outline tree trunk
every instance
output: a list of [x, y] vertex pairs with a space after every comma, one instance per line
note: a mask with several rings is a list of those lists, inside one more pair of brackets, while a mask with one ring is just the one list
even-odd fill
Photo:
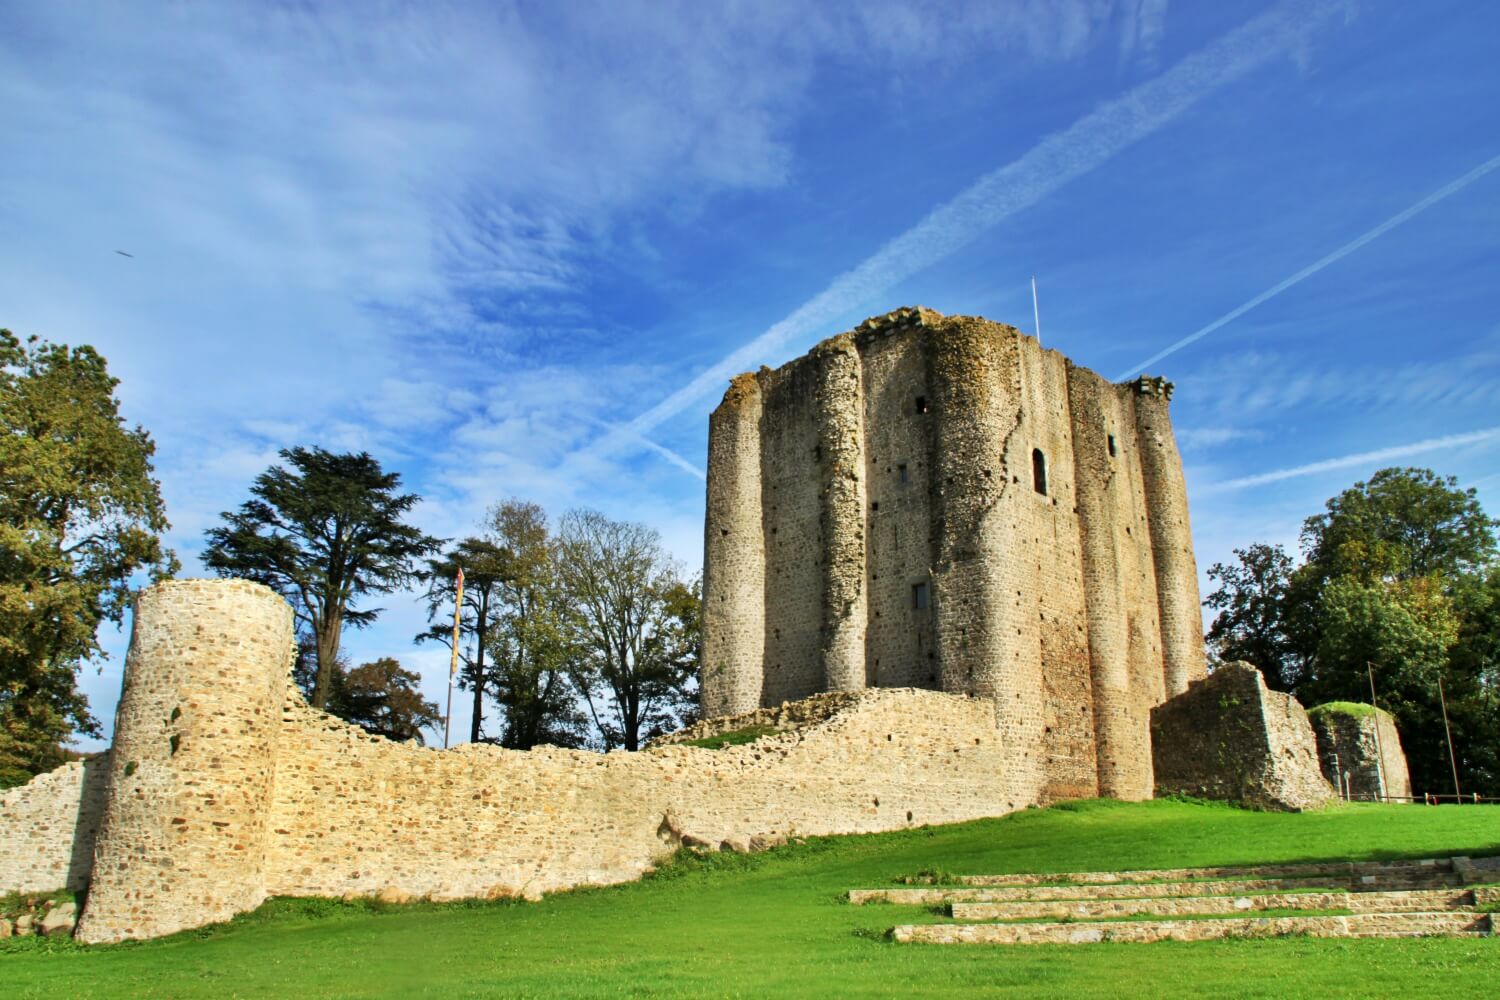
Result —
[[481, 596], [477, 610], [476, 633], [476, 643], [477, 647], [473, 678], [474, 685], [471, 730], [471, 742], [479, 742], [481, 738], [483, 716], [484, 672], [484, 637], [487, 614], [487, 600]]
[[324, 620], [316, 629], [316, 642], [317, 672], [312, 694], [312, 706], [320, 710], [326, 710], [333, 687], [341, 634], [341, 622]]

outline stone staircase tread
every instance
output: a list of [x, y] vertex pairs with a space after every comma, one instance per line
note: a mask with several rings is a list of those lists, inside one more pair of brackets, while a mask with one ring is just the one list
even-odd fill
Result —
[[[1190, 868], [1079, 872], [978, 874], [951, 876], [959, 884], [996, 887], [1046, 885], [1068, 883], [1088, 885], [1235, 879], [1345, 877], [1406, 873], [1454, 872], [1454, 858], [1356, 862], [1313, 862]], [[1481, 865], [1498, 859], [1464, 859], [1464, 861]]]
[[1348, 892], [1362, 894], [1431, 890], [1459, 886], [1452, 876], [1414, 883], [1407, 881], [1380, 883], [1346, 881], [1342, 884], [1310, 884], [1304, 881], [1268, 880], [1080, 885], [1040, 885], [1032, 886], [899, 888], [850, 890], [849, 902], [857, 904], [880, 901], [914, 905], [930, 905], [961, 902], [1008, 902], [1071, 901], [1238, 896], [1295, 892]]
[[986, 902], [954, 902], [949, 905], [949, 916], [959, 920], [1107, 919], [1113, 916], [1211, 917], [1241, 916], [1261, 910], [1317, 910], [1347, 913], [1476, 912], [1481, 898], [1472, 890], [1439, 889], [1380, 893], [1352, 893], [1344, 891], [1300, 893], [1274, 893], [1195, 897], [1176, 897], [1131, 899]]
[[1232, 917], [1220, 919], [1056, 922], [1034, 923], [963, 923], [903, 925], [892, 928], [891, 935], [898, 942], [1001, 944], [1130, 942], [1211, 940], [1235, 937], [1261, 937], [1303, 934], [1320, 937], [1356, 937], [1491, 936], [1494, 924], [1489, 914], [1432, 912], [1260, 917]]

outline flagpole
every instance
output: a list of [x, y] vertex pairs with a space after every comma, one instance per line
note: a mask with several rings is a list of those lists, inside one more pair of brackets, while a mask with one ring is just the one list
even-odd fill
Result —
[[447, 709], [445, 715], [444, 748], [448, 748], [450, 744], [452, 699], [453, 687], [458, 665], [460, 642], [460, 628], [464, 578], [461, 565], [457, 572], [455, 583], [455, 604], [447, 698]]
[[1034, 274], [1031, 279], [1031, 288], [1033, 296], [1035, 331], [1039, 346], [1041, 343], [1041, 337], [1039, 315], [1039, 305], [1036, 279]]

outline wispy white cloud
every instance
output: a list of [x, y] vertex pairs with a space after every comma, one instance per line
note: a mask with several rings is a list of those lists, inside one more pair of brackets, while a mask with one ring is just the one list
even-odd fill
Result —
[[1337, 2], [1286, 2], [1232, 31], [1159, 76], [1106, 103], [1062, 131], [1050, 135], [1018, 159], [990, 173], [889, 242], [779, 322], [700, 373], [652, 407], [590, 446], [586, 455], [595, 457], [638, 446], [639, 439], [723, 385], [726, 379], [783, 350], [790, 341], [827, 331], [842, 315], [869, 304], [898, 281], [952, 254], [998, 223], [1035, 204], [1069, 182], [1099, 167], [1125, 148], [1164, 127], [1214, 91], [1293, 49], [1343, 7]]
[[1123, 381], [1140, 373], [1157, 362], [1202, 339], [1266, 302], [1353, 253], [1436, 204], [1468, 187], [1500, 166], [1500, 155], [1496, 155], [1473, 169], [1371, 229], [1208, 324], [1117, 375], [1115, 381]]
[[1136, 64], [1147, 70], [1154, 69], [1158, 60], [1158, 51], [1165, 32], [1168, 0], [1129, 0], [1121, 6], [1120, 61], [1122, 67]]
[[1208, 449], [1233, 441], [1253, 440], [1263, 437], [1263, 433], [1257, 430], [1239, 427], [1224, 427], [1184, 426], [1175, 429], [1175, 437], [1178, 445], [1184, 449]]
[[1446, 357], [1432, 358], [1421, 341], [1411, 341], [1411, 355], [1330, 365], [1320, 364], [1303, 354], [1252, 350], [1221, 356], [1200, 364], [1178, 387], [1179, 404], [1190, 408], [1204, 420], [1210, 414], [1219, 421], [1238, 425], [1292, 414], [1334, 409], [1344, 412], [1376, 412], [1405, 408], [1421, 412], [1437, 407], [1454, 408], [1483, 407], [1500, 396], [1500, 330], [1481, 337], [1471, 349]]
[[1210, 496], [1334, 470], [1389, 461], [1429, 452], [1500, 441], [1500, 426], [1466, 433], [1442, 436], [1412, 443], [1357, 453], [1283, 469], [1206, 484], [1194, 491], [1196, 496]]
[[[611, 388], [632, 372], [601, 371], [588, 346], [600, 333], [582, 301], [601, 257], [648, 257], [654, 250], [632, 221], [653, 212], [687, 218], [715, 195], [780, 186], [797, 167], [790, 138], [824, 66], [857, 67], [867, 85], [1002, 54], [1013, 67], [1077, 58], [1110, 30], [1095, 0], [978, 6], [934, 17], [923, 4], [892, 0], [855, 4], [621, 4], [601, 1], [535, 7], [500, 3], [387, 4], [39, 5], [0, 8], [0, 91], [10, 151], [0, 164], [0, 294], [9, 327], [102, 348], [119, 376], [126, 415], [152, 429], [179, 545], [191, 547], [206, 520], [244, 495], [246, 463], [291, 443], [368, 448], [387, 461], [426, 456], [480, 494], [497, 489], [456, 446], [491, 436], [481, 469], [564, 494], [555, 460], [598, 429], [574, 420], [571, 405], [607, 422], [628, 405]], [[564, 365], [592, 372], [587, 391], [536, 395], [525, 417], [478, 402], [489, 385], [555, 384]]]

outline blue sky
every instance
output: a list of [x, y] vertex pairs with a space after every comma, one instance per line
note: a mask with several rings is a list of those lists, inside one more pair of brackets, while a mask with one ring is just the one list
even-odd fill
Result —
[[[1421, 464], [1458, 477], [1500, 512], [1500, 60], [1500, 6], [1470, 2], [1178, 2], [854, 3], [117, 4], [18, 2], [0, 9], [0, 323], [22, 334], [99, 347], [120, 379], [124, 414], [154, 434], [175, 547], [194, 576], [204, 531], [289, 444], [369, 450], [424, 497], [417, 520], [437, 536], [470, 534], [489, 504], [517, 495], [559, 512], [581, 504], [654, 525], [687, 570], [700, 565], [706, 418], [732, 372], [783, 362], [868, 315], [912, 303], [1033, 327], [1029, 277], [1039, 280], [1043, 342], [1114, 378], [1203, 330], [1209, 332], [1149, 365], [1178, 384], [1173, 414], [1185, 460], [1201, 569], [1258, 539], [1294, 544], [1300, 522], [1333, 493], [1386, 464]], [[426, 618], [415, 595], [392, 597], [378, 626], [346, 639], [355, 661], [389, 654], [422, 671], [429, 695], [441, 695], [447, 669], [441, 651], [410, 645]], [[124, 637], [108, 636], [117, 655], [83, 681], [106, 724], [119, 688]]]

